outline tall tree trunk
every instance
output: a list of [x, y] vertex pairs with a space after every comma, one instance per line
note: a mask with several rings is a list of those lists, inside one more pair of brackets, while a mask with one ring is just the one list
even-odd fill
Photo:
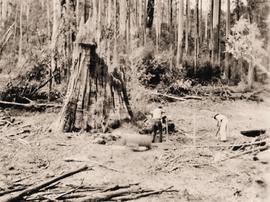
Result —
[[76, 5], [75, 0], [68, 0], [64, 1], [54, 0], [53, 3], [53, 24], [52, 28], [51, 47], [51, 72], [58, 75], [54, 77], [55, 84], [59, 84], [62, 82], [67, 82], [70, 76], [69, 67], [72, 62], [72, 57], [73, 43], [75, 39], [76, 35], [75, 31], [76, 25], [76, 18], [66, 16], [76, 16]]
[[220, 22], [221, 4], [221, 0], [214, 0], [213, 20], [213, 39], [214, 49], [213, 47], [214, 55], [214, 62], [215, 64], [220, 66]]
[[120, 36], [125, 38], [126, 34], [126, 29], [127, 25], [126, 27], [127, 15], [127, 1], [125, 0], [120, 0], [119, 5], [120, 3], [119, 8], [120, 8], [119, 17], [119, 34]]
[[79, 12], [80, 10], [80, 0], [76, 0], [76, 23], [77, 29], [79, 27], [79, 23], [80, 19], [81, 16]]
[[46, 11], [47, 9], [47, 27], [48, 37], [50, 40], [51, 34], [50, 19], [50, 9], [51, 11], [50, 6], [50, 0], [47, 0], [46, 4], [47, 2], [46, 6], [47, 5]]
[[168, 17], [169, 23], [168, 21], [169, 27], [169, 31], [170, 47], [170, 52], [171, 56], [170, 61], [170, 69], [172, 69], [173, 65], [174, 52], [173, 47], [173, 42], [172, 42], [174, 37], [173, 34], [173, 30], [172, 25], [173, 27], [173, 3], [172, 5], [173, 0], [167, 0], [169, 1], [168, 4]]
[[1, 27], [4, 27], [5, 24], [7, 19], [7, 12], [8, 4], [8, 0], [2, 0], [1, 16]]
[[112, 7], [111, 2], [112, 4], [111, 0], [108, 0], [107, 11], [107, 27], [109, 27], [111, 23], [111, 11]]
[[188, 55], [189, 51], [189, 43], [190, 27], [190, 0], [186, 0], [186, 23], [185, 38], [185, 50], [186, 56]]
[[251, 89], [253, 84], [254, 76], [254, 63], [252, 58], [249, 63], [248, 72], [247, 83], [248, 81], [248, 88]]
[[29, 25], [29, 21], [30, 9], [30, 5], [28, 4], [30, 4], [29, 0], [27, 0], [26, 3], [25, 7], [26, 5], [26, 26], [25, 37], [26, 35], [25, 39], [26, 37], [26, 42], [28, 42], [29, 38], [28, 33]]
[[[89, 13], [88, 10], [88, 6], [87, 2], [89, 1], [85, 0], [84, 1], [84, 7], [83, 14], [84, 22], [85, 24], [87, 20], [89, 16], [88, 17]], [[80, 25], [80, 22], [79, 23]]]
[[117, 44], [117, 2], [114, 0], [114, 10], [113, 8], [114, 14], [114, 42], [113, 57], [113, 63], [115, 67], [118, 63], [118, 59]]
[[198, 63], [199, 49], [199, 38], [200, 40], [199, 29], [200, 24], [199, 19], [199, 0], [196, 0], [195, 13], [196, 13], [195, 24], [195, 43], [194, 60], [194, 72], [196, 75]]
[[199, 41], [200, 45], [203, 41], [203, 14], [202, 16], [203, 12], [202, 5], [202, 0], [200, 0], [199, 5], [200, 5], [199, 14], [199, 39], [200, 37]]
[[178, 8], [178, 35], [177, 42], [178, 40], [177, 47], [177, 54], [176, 58], [177, 56], [176, 62], [177, 60], [177, 65], [178, 67], [181, 66], [182, 62], [182, 45], [183, 33], [184, 17], [183, 12], [184, 8], [183, 4], [185, 3], [183, 1], [179, 1]]
[[97, 1], [98, 5], [97, 20], [97, 30], [96, 35], [97, 39], [97, 43], [100, 44], [101, 40], [102, 23], [102, 19], [103, 15], [102, 17], [103, 12], [102, 14], [103, 6], [103, 1], [98, 1], [98, 3]]
[[[227, 40], [230, 34], [231, 25], [230, 20], [230, 0], [227, 0], [227, 6], [226, 21], [226, 38]], [[230, 77], [229, 60], [229, 53], [226, 52], [225, 55], [225, 73], [227, 78], [229, 79]]]
[[205, 40], [207, 44], [208, 42], [208, 20], [209, 10], [210, 10], [208, 6], [205, 14], [205, 29], [204, 38], [204, 42]]
[[159, 48], [160, 37], [161, 31], [162, 15], [162, 9], [161, 11], [162, 7], [161, 0], [157, 0], [159, 1], [156, 1], [155, 10], [156, 8], [156, 19], [155, 17], [156, 24], [155, 22], [156, 28], [156, 52], [158, 52]]
[[18, 4], [16, 4], [15, 9], [15, 19], [14, 32], [14, 43], [16, 43], [17, 28], [17, 24], [18, 12]]
[[127, 16], [125, 24], [126, 26], [126, 42], [127, 46], [126, 48], [126, 52], [129, 52], [131, 45], [131, 30], [130, 32], [131, 28], [131, 12], [130, 1], [127, 1]]
[[57, 45], [58, 29], [61, 16], [61, 6], [59, 1], [57, 0], [53, 0], [53, 24], [52, 31], [51, 48], [51, 71], [54, 72], [57, 68]]
[[146, 28], [146, 38], [148, 35], [152, 35], [150, 33], [153, 25], [154, 15], [154, 10], [155, 0], [148, 0], [147, 9], [146, 13], [147, 11], [147, 13], [145, 17], [146, 17], [145, 21], [147, 22], [145, 24]]
[[19, 21], [20, 19], [19, 27], [20, 25], [20, 31], [19, 46], [19, 51], [18, 60], [18, 64], [19, 66], [23, 64], [21, 64], [22, 62], [22, 54], [23, 38], [23, 28], [22, 23], [23, 7], [23, 3], [24, 2], [20, 1], [20, 16]]
[[209, 48], [210, 52], [209, 56], [211, 60], [211, 65], [214, 66], [214, 33], [213, 24], [213, 20], [214, 14], [213, 16], [214, 10], [214, 0], [211, 0], [210, 9], [210, 39]]

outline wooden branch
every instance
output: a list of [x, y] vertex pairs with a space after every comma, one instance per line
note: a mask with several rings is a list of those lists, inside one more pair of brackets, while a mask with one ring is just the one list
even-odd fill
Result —
[[88, 166], [84, 166], [80, 168], [69, 172], [59, 176], [35, 186], [30, 187], [20, 193], [10, 197], [3, 202], [16, 202], [21, 201], [23, 197], [28, 196], [39, 191], [41, 189], [47, 187], [47, 186], [52, 184], [63, 179], [73, 175], [82, 171], [88, 170], [89, 168]]
[[8, 29], [4, 35], [0, 43], [0, 54], [1, 54], [6, 44], [10, 38], [12, 34], [11, 29], [14, 27], [15, 23], [15, 21]]
[[[155, 191], [151, 191], [144, 193], [140, 193], [136, 195], [121, 196], [119, 197], [114, 198], [113, 200], [120, 201], [134, 200], [140, 198], [152, 195], [160, 194], [164, 192], [171, 191], [170, 189], [174, 186], [171, 186], [167, 188], [162, 190]], [[175, 189], [174, 191], [176, 191]]]
[[43, 103], [45, 104], [41, 103], [22, 103], [12, 102], [4, 101], [0, 101], [0, 105], [10, 105], [23, 107], [28, 108], [32, 108], [32, 107], [36, 108], [43, 107], [61, 107], [63, 106], [58, 104], [54, 104], [46, 103], [48, 104]]
[[21, 191], [27, 188], [25, 187], [19, 187], [21, 188], [17, 188], [9, 190], [2, 191], [0, 192], [0, 196], [3, 196], [10, 193]]
[[103, 190], [103, 192], [111, 191], [123, 188], [128, 188], [132, 186], [139, 185], [139, 183], [130, 183], [132, 184], [120, 185], [116, 184], [118, 185], [114, 185]]
[[119, 196], [120, 196], [131, 193], [136, 193], [141, 192], [141, 189], [139, 188], [126, 188], [128, 189], [123, 189], [119, 190], [106, 192], [93, 194], [93, 195], [84, 198], [79, 202], [84, 202], [101, 201], [107, 201], [114, 197]]
[[204, 98], [197, 96], [186, 96], [182, 98], [185, 99], [189, 99], [202, 100]]
[[260, 147], [255, 149], [253, 149], [246, 151], [243, 152], [229, 157], [221, 160], [219, 162], [225, 161], [231, 159], [239, 157], [244, 155], [247, 154], [255, 152], [258, 152], [263, 151], [268, 149], [269, 145], [265, 145], [267, 146]]
[[[252, 142], [240, 144], [229, 144], [225, 145], [227, 144], [221, 145], [200, 145], [196, 146], [196, 148], [200, 148], [211, 147], [218, 147], [216, 148], [223, 147], [234, 147], [249, 146], [256, 145], [264, 143], [265, 143], [269, 142], [266, 140], [262, 140], [260, 141]], [[187, 148], [191, 147], [195, 147], [193, 146], [183, 146]]]
[[192, 96], [178, 97], [170, 95], [158, 93], [153, 92], [155, 93], [151, 93], [154, 95], [161, 96], [176, 100], [182, 101], [186, 101], [188, 99], [202, 100], [204, 98], [197, 96]]
[[83, 160], [77, 159], [68, 158], [63, 160], [66, 162], [85, 162], [93, 164], [95, 164], [100, 167], [103, 168], [116, 172], [120, 172], [120, 171], [113, 168], [111, 168], [101, 163], [94, 161], [87, 160]]
[[53, 78], [59, 74], [59, 72], [55, 73], [53, 73], [53, 74], [49, 79], [44, 82], [31, 93], [31, 97], [33, 95], [39, 90], [45, 86], [47, 85], [45, 84], [48, 84]]
[[154, 95], [161, 96], [176, 100], [181, 101], [185, 101], [186, 99], [179, 97], [177, 97], [169, 95], [158, 93], [151, 93]]
[[78, 190], [79, 189], [81, 188], [79, 187], [75, 188], [74, 188], [66, 192], [61, 194], [58, 196], [54, 198], [54, 200], [58, 200], [65, 196], [74, 192]]

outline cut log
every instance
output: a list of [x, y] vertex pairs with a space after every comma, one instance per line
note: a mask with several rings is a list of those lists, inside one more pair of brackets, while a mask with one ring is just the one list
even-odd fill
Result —
[[152, 136], [146, 135], [129, 134], [123, 137], [123, 145], [130, 146], [134, 146], [141, 147], [139, 146], [146, 147], [147, 149], [151, 149], [152, 139], [154, 138], [150, 137]]
[[10, 197], [7, 199], [3, 201], [6, 202], [17, 202], [22, 200], [24, 198], [22, 197], [28, 196], [39, 191], [41, 189], [47, 187], [47, 186], [52, 184], [63, 179], [73, 175], [82, 171], [88, 170], [89, 168], [88, 166], [84, 166], [80, 168], [69, 172], [62, 175], [49, 180], [38, 185], [30, 187], [20, 193]]
[[44, 103], [38, 103], [32, 102], [34, 103], [27, 103], [29, 104], [25, 103], [10, 102], [6, 101], [0, 101], [0, 106], [3, 105], [1, 106], [8, 105], [21, 107], [28, 108], [35, 108], [50, 107], [62, 107], [62, 105], [56, 104], [49, 104], [51, 103], [44, 104], [46, 103], [42, 104]]

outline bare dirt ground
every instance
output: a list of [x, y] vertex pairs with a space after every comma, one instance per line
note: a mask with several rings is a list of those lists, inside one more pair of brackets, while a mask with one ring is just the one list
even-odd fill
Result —
[[[243, 151], [233, 151], [227, 147], [211, 147], [215, 145], [234, 144], [254, 140], [254, 138], [245, 137], [240, 134], [240, 130], [259, 129], [270, 129], [270, 104], [269, 99], [262, 103], [242, 101], [215, 101], [208, 99], [202, 101], [190, 101], [170, 103], [165, 104], [165, 109], [169, 118], [174, 120], [178, 132], [172, 135], [163, 143], [155, 143], [150, 151], [134, 152], [128, 147], [121, 145], [121, 140], [111, 141], [105, 145], [95, 144], [93, 135], [84, 133], [64, 134], [52, 133], [48, 131], [49, 126], [56, 120], [57, 113], [48, 111], [44, 113], [33, 113], [14, 110], [7, 110], [1, 113], [10, 114], [20, 124], [0, 129], [0, 192], [11, 187], [37, 184], [58, 175], [84, 165], [94, 166], [92, 170], [79, 173], [63, 180], [52, 189], [37, 193], [27, 199], [36, 199], [36, 201], [53, 198], [61, 193], [69, 190], [73, 187], [85, 186], [94, 188], [111, 186], [117, 184], [140, 183], [141, 187], [157, 190], [172, 186], [178, 192], [169, 192], [137, 199], [137, 201], [250, 201], [267, 201], [267, 190], [270, 185], [266, 184], [265, 174], [269, 173], [269, 164], [253, 160], [253, 155], [249, 154], [220, 162], [220, 160], [239, 153]], [[230, 132], [228, 142], [220, 143], [215, 136], [216, 128], [216, 123], [213, 118], [214, 113], [222, 113], [228, 116]], [[120, 128], [105, 136], [123, 136], [138, 132], [135, 128], [129, 125]], [[80, 200], [73, 198], [68, 201]], [[154, 107], [155, 103], [148, 107]], [[4, 195], [0, 200], [4, 200]]]

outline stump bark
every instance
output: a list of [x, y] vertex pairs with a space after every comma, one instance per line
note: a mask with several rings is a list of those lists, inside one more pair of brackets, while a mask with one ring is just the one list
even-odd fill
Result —
[[89, 39], [91, 34], [86, 31], [87, 23], [80, 26], [77, 42], [76, 41], [73, 53], [73, 62], [71, 71], [71, 75], [68, 86], [66, 97], [57, 124], [57, 128], [64, 132], [81, 131], [79, 130], [92, 131], [106, 131], [108, 127], [116, 121], [118, 122], [124, 119], [132, 119], [133, 115], [129, 103], [125, 81], [124, 72], [116, 67], [110, 72], [108, 71], [108, 67], [104, 61], [96, 52], [97, 44]]

